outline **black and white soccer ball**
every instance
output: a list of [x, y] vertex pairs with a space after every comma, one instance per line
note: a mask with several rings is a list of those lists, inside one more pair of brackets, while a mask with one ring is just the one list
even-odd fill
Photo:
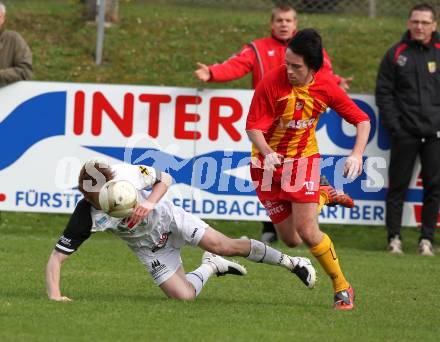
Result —
[[105, 183], [101, 189], [99, 195], [99, 203], [103, 211], [109, 215], [116, 218], [125, 218], [130, 216], [137, 203], [137, 190], [131, 182], [124, 180], [112, 180]]

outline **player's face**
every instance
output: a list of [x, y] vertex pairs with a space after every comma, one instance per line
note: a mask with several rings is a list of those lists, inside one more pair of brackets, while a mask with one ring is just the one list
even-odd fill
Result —
[[425, 44], [429, 42], [431, 38], [432, 33], [436, 30], [436, 22], [431, 12], [429, 11], [413, 11], [409, 19], [408, 18], [407, 26], [410, 32], [412, 39], [423, 44]]
[[274, 35], [277, 39], [282, 40], [287, 40], [291, 39], [296, 29], [297, 25], [296, 13], [293, 11], [279, 11], [281, 10], [275, 12], [271, 24], [271, 28]]
[[5, 21], [5, 17], [4, 13], [0, 11], [0, 28], [1, 28]]
[[304, 86], [312, 82], [313, 78], [313, 70], [306, 65], [302, 56], [298, 55], [293, 52], [287, 47], [285, 57], [285, 61], [287, 69], [287, 75], [290, 82], [293, 86], [300, 87]]

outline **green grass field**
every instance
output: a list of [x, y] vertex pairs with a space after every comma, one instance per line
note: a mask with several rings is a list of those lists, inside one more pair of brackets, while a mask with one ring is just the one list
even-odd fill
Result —
[[[385, 231], [378, 227], [351, 227], [331, 225], [323, 229], [333, 237], [345, 273], [356, 289], [357, 296], [356, 309], [351, 312], [336, 312], [332, 311], [332, 289], [329, 280], [317, 263], [313, 261], [319, 272], [319, 282], [314, 290], [307, 290], [295, 276], [280, 268], [239, 260], [249, 269], [246, 277], [212, 277], [197, 300], [191, 304], [168, 300], [153, 283], [146, 271], [125, 245], [111, 234], [98, 233], [83, 245], [66, 263], [63, 268], [62, 287], [64, 294], [74, 299], [71, 303], [48, 302], [45, 290], [44, 270], [47, 259], [68, 218], [64, 215], [3, 213], [0, 222], [0, 289], [0, 341], [129, 341], [307, 341], [435, 341], [439, 341], [440, 289], [439, 255], [433, 258], [417, 256], [416, 250], [418, 233], [413, 229], [404, 229], [406, 255], [396, 256], [385, 253]], [[239, 237], [244, 234], [258, 238], [260, 225], [254, 223], [210, 222], [213, 226], [231, 236]], [[200, 264], [202, 250], [186, 247], [182, 254], [185, 268], [188, 272]], [[293, 255], [311, 256], [304, 247], [289, 250], [279, 243], [275, 246]]]
[[[22, 0], [10, 3], [8, 24], [10, 28], [18, 30], [28, 41], [34, 53], [35, 80], [78, 82], [92, 82], [196, 87], [201, 85], [192, 75], [198, 61], [209, 64], [223, 61], [241, 49], [243, 45], [258, 37], [266, 36], [270, 33], [269, 24], [269, 12], [263, 9], [227, 8], [175, 5], [149, 0], [121, 0], [120, 11], [121, 20], [118, 26], [106, 30], [103, 66], [97, 67], [94, 63], [96, 27], [85, 23], [82, 17], [83, 8], [77, 1], [39, 0]], [[379, 62], [388, 47], [399, 40], [405, 28], [405, 18], [378, 18], [373, 20], [366, 16], [299, 14], [299, 28], [313, 27], [319, 30], [323, 36], [325, 46], [333, 62], [335, 71], [344, 76], [354, 75], [355, 79], [352, 85], [351, 92], [372, 94]], [[230, 88], [250, 88], [250, 77], [233, 82], [220, 84], [204, 84], [205, 87]]]
[[[167, 300], [149, 277], [146, 271], [121, 241], [108, 234], [93, 236], [64, 266], [62, 284], [63, 293], [75, 300], [70, 303], [48, 302], [45, 291], [44, 269], [47, 259], [67, 220], [67, 215], [0, 213], [0, 341], [201, 341], [440, 341], [440, 293], [439, 250], [435, 258], [419, 257], [416, 252], [418, 233], [413, 229], [404, 229], [405, 256], [393, 256], [385, 252], [385, 232], [383, 227], [326, 226], [325, 230], [332, 236], [344, 270], [357, 292], [356, 309], [352, 312], [335, 312], [331, 309], [332, 293], [330, 282], [317, 264], [320, 280], [316, 289], [309, 291], [292, 275], [281, 269], [242, 261], [250, 271], [246, 278], [223, 277], [212, 278], [196, 302], [184, 303]], [[211, 63], [224, 60], [254, 38], [268, 34], [268, 11], [257, 9], [178, 6], [151, 1], [121, 0], [121, 22], [117, 27], [106, 30], [104, 64], [98, 68], [94, 63], [95, 37], [96, 27], [85, 24], [81, 16], [82, 8], [76, 0], [22, 0], [8, 2], [8, 27], [17, 30], [26, 38], [34, 53], [35, 80], [71, 82], [92, 82], [196, 87], [201, 85], [191, 76], [197, 61]], [[352, 92], [373, 93], [378, 64], [386, 49], [399, 39], [405, 27], [405, 18], [379, 18], [374, 20], [364, 17], [300, 14], [300, 27], [314, 27], [320, 30], [336, 71], [342, 75], [355, 75]], [[259, 238], [259, 223], [210, 222], [213, 226], [232, 236], [246, 235]], [[183, 251], [184, 266], [188, 272], [199, 265], [202, 251], [188, 248]], [[249, 77], [227, 84], [209, 84], [204, 86], [227, 88], [250, 88]], [[276, 246], [291, 254], [310, 256], [306, 248], [287, 250], [281, 243]]]

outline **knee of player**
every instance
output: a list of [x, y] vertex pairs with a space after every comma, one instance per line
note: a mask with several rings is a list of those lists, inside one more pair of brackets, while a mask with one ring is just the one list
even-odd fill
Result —
[[193, 301], [196, 299], [196, 295], [195, 291], [186, 291], [188, 292], [176, 294], [172, 296], [170, 296], [170, 299], [182, 301]]
[[189, 302], [195, 301], [196, 297], [195, 293], [189, 295], [182, 297], [184, 298], [179, 298], [179, 300]]
[[283, 242], [287, 245], [287, 247], [293, 248], [301, 244], [302, 243], [302, 239], [299, 238], [294, 236], [287, 236], [289, 237], [284, 237], [282, 238]]
[[299, 235], [302, 241], [308, 246], [314, 245], [315, 243], [316, 238], [319, 233], [319, 230], [316, 231], [312, 229], [305, 229], [301, 231], [299, 231]]
[[212, 244], [210, 252], [222, 256], [230, 256], [234, 254], [234, 248], [232, 247], [232, 243], [229, 243], [229, 241], [233, 241], [228, 239], [229, 240], [221, 241], [217, 241]]

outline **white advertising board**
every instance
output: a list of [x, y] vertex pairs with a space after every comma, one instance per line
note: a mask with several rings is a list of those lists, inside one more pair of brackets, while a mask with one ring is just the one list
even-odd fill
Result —
[[[87, 159], [101, 159], [111, 164], [125, 162], [150, 165], [170, 173], [175, 181], [168, 194], [175, 204], [204, 218], [239, 220], [267, 220], [266, 212], [256, 196], [249, 175], [249, 158], [250, 144], [245, 133], [245, 120], [252, 96], [252, 90], [205, 90], [186, 88], [92, 84], [33, 82], [20, 82], [0, 89], [0, 210], [13, 211], [71, 213], [82, 195], [76, 190], [78, 171]], [[389, 147], [386, 132], [379, 122], [373, 96], [353, 94], [352, 98], [371, 117], [372, 131], [365, 155], [364, 174], [351, 183], [341, 175], [341, 167], [354, 142], [354, 127], [346, 124], [333, 110], [323, 114], [318, 125], [317, 133], [322, 159], [321, 170], [336, 188], [343, 189], [355, 199], [356, 208], [325, 207], [320, 216], [320, 222], [360, 224], [384, 224], [384, 201], [387, 184], [387, 166]], [[420, 205], [422, 193], [416, 167], [404, 209], [404, 224], [414, 226], [420, 221]]]

